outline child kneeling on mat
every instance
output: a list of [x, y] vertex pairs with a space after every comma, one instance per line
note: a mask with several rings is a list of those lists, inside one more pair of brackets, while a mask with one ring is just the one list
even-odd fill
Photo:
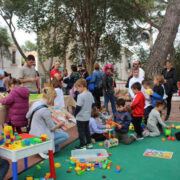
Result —
[[93, 138], [96, 141], [102, 141], [106, 139], [106, 136], [105, 138], [104, 133], [108, 133], [108, 129], [106, 129], [106, 126], [101, 124], [99, 117], [99, 113], [97, 108], [95, 107], [93, 107], [91, 114], [90, 122], [89, 123], [89, 127], [92, 140]]
[[149, 115], [149, 117], [147, 123], [147, 127], [143, 132], [143, 136], [145, 137], [149, 136], [153, 137], [158, 136], [160, 135], [160, 131], [157, 125], [159, 122], [163, 127], [167, 128], [171, 128], [171, 127], [166, 125], [162, 120], [160, 114], [161, 110], [162, 111], [164, 107], [164, 102], [160, 100], [159, 99], [156, 103], [156, 105], [154, 109], [153, 109]]
[[116, 129], [116, 137], [125, 144], [127, 145], [130, 144], [136, 140], [136, 139], [135, 135], [131, 135], [129, 139], [128, 134], [128, 132], [130, 123], [132, 119], [132, 118], [129, 112], [127, 112], [125, 105], [125, 100], [123, 99], [118, 99], [116, 102], [116, 108], [117, 110], [114, 121], [120, 125]]

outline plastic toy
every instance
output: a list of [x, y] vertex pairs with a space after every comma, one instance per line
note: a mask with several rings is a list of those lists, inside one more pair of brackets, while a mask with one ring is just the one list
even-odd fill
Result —
[[55, 168], [60, 168], [61, 166], [61, 164], [59, 163], [55, 163]]
[[162, 138], [163, 143], [166, 139], [164, 138]]
[[48, 137], [47, 136], [46, 134], [42, 134], [40, 137], [42, 141], [46, 141]]
[[14, 140], [14, 138], [12, 126], [5, 126], [4, 129], [4, 145], [7, 147], [11, 146], [10, 145]]
[[33, 180], [33, 177], [26, 177], [26, 180]]
[[36, 165], [36, 170], [41, 170], [42, 169], [40, 165]]
[[100, 143], [97, 145], [102, 146], [103, 146], [103, 143]]
[[165, 129], [165, 136], [171, 136], [171, 132], [172, 134], [171, 130], [172, 129]]
[[168, 140], [172, 140], [171, 136], [168, 136]]
[[134, 127], [132, 123], [131, 123], [129, 127], [129, 130], [134, 131]]
[[175, 141], [175, 137], [172, 136], [171, 139], [173, 141]]
[[118, 145], [119, 143], [118, 139], [113, 137], [113, 135], [112, 135], [114, 131], [114, 128], [118, 126], [120, 126], [120, 125], [112, 121], [110, 121], [106, 123], [106, 125], [109, 129], [109, 131], [106, 137], [106, 140], [104, 142], [104, 146], [107, 148], [113, 147]]
[[106, 178], [105, 174], [104, 176], [103, 174], [102, 178]]

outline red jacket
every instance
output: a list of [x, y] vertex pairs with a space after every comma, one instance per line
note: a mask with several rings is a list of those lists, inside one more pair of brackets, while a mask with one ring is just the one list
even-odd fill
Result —
[[53, 68], [50, 73], [50, 78], [55, 78], [54, 75], [56, 74], [60, 74], [61, 76], [61, 72], [58, 70], [54, 68]]
[[142, 92], [140, 91], [141, 92], [137, 93], [131, 105], [131, 107], [133, 111], [132, 116], [137, 117], [143, 117], [144, 115], [145, 100], [145, 98]]

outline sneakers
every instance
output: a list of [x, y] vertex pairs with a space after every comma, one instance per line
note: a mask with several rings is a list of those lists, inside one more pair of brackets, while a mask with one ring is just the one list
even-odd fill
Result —
[[143, 140], [144, 139], [143, 136], [137, 136], [137, 140]]
[[39, 153], [39, 156], [43, 159], [48, 159], [49, 157], [47, 154], [43, 153]]
[[93, 148], [93, 144], [92, 143], [88, 143], [90, 144], [87, 144], [86, 148], [87, 146], [87, 149], [92, 149]]
[[78, 145], [80, 146], [75, 146], [74, 150], [75, 149], [86, 149], [86, 146], [82, 146]]

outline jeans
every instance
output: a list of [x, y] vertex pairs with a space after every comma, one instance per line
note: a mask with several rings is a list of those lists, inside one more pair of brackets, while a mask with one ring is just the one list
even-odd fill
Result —
[[60, 146], [58, 145], [68, 140], [69, 139], [69, 135], [65, 132], [59, 132], [55, 131], [54, 133], [54, 137], [55, 151], [56, 152], [60, 151]]
[[[77, 119], [77, 126], [79, 135], [80, 145], [81, 147], [86, 145], [87, 144], [91, 143], [91, 139], [89, 127], [89, 121], [78, 121]], [[86, 139], [86, 144], [85, 141], [85, 137]]]
[[8, 161], [0, 158], [0, 180], [3, 180], [9, 168], [9, 164]]
[[114, 93], [104, 93], [104, 104], [106, 108], [108, 113], [110, 114], [108, 109], [108, 105], [109, 101], [111, 102], [112, 112], [113, 110], [113, 114], [115, 117], [116, 111], [115, 100]]

